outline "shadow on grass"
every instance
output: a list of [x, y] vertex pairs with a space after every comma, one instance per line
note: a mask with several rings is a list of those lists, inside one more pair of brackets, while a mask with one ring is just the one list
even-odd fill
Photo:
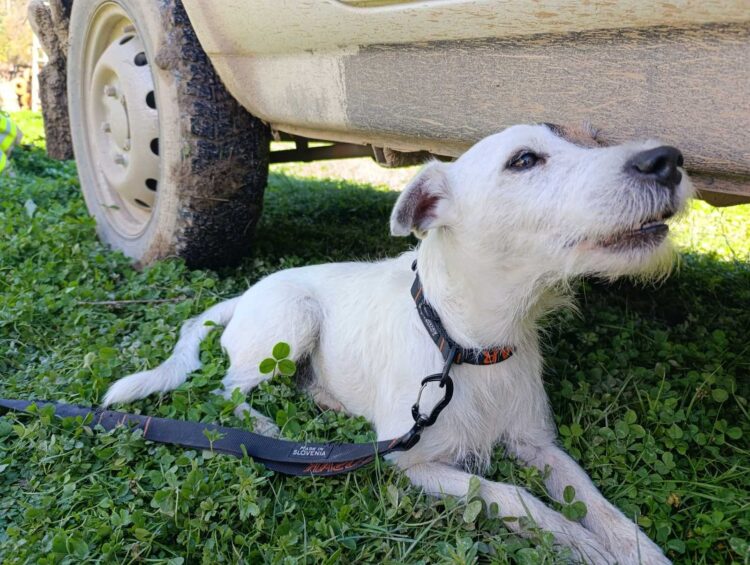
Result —
[[750, 264], [736, 261], [728, 261], [712, 255], [689, 252], [681, 254], [675, 270], [663, 283], [653, 286], [637, 284], [627, 280], [618, 281], [612, 284], [592, 283], [592, 289], [608, 295], [613, 304], [618, 304], [625, 310], [634, 311], [670, 326], [675, 326], [698, 318], [707, 323], [720, 320], [731, 327], [750, 322]]
[[288, 258], [292, 264], [318, 263], [332, 261], [365, 260], [394, 256], [408, 249], [417, 242], [414, 238], [391, 238], [389, 231], [389, 216], [398, 193], [363, 185], [358, 185], [336, 180], [303, 179], [272, 172], [266, 193], [263, 217], [258, 228], [256, 239], [256, 256], [275, 263], [280, 258]]

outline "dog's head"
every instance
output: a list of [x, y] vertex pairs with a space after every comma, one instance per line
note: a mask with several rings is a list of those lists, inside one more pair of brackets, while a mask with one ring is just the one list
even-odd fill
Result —
[[401, 194], [392, 213], [391, 230], [394, 235], [406, 235], [412, 232], [422, 239], [442, 238], [474, 260], [520, 262], [542, 271], [535, 274], [564, 278], [582, 274], [597, 274], [611, 277], [628, 274], [660, 274], [669, 266], [672, 255], [667, 240], [668, 228], [665, 221], [683, 209], [693, 189], [683, 169], [683, 159], [679, 150], [653, 140], [606, 146], [597, 142], [595, 134], [585, 128], [565, 128], [550, 124], [515, 126], [481, 140], [453, 163], [431, 162], [422, 169]]

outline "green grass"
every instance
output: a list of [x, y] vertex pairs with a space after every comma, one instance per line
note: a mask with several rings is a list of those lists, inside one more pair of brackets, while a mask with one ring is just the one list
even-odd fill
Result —
[[[36, 417], [7, 414], [0, 418], [0, 563], [160, 562], [377, 563], [553, 563], [564, 558], [553, 550], [549, 534], [527, 541], [511, 535], [498, 521], [476, 514], [476, 504], [424, 497], [388, 465], [379, 465], [339, 478], [316, 479], [275, 476], [251, 461], [151, 444], [128, 432], [97, 433], [73, 420], [58, 421], [44, 411]], [[675, 229], [683, 253], [679, 271], [660, 287], [641, 288], [625, 282], [610, 286], [586, 280], [579, 289], [580, 315], [561, 313], [552, 322], [546, 344], [546, 381], [564, 447], [585, 467], [606, 497], [638, 521], [677, 563], [749, 563], [750, 527], [750, 265], [750, 206], [719, 210], [695, 202], [690, 215]], [[379, 186], [297, 176], [304, 174], [341, 172], [335, 164], [277, 167], [272, 173], [255, 255], [234, 271], [188, 271], [179, 260], [164, 261], [139, 273], [99, 243], [79, 193], [74, 164], [49, 161], [41, 152], [40, 120], [34, 113], [16, 116], [33, 144], [13, 154], [13, 175], [0, 178], [0, 395], [94, 405], [115, 378], [157, 364], [169, 354], [181, 322], [221, 299], [240, 292], [266, 274], [292, 265], [397, 254], [411, 243], [387, 236], [387, 217], [396, 196], [385, 173], [365, 167], [363, 177]], [[232, 405], [209, 394], [218, 385], [226, 366], [215, 331], [202, 347], [203, 368], [174, 393], [133, 403], [132, 409], [156, 415], [245, 426], [232, 415]], [[251, 403], [280, 422], [287, 437], [365, 439], [371, 433], [365, 421], [319, 411], [284, 378], [257, 389]], [[490, 476], [524, 485], [544, 497], [540, 473], [519, 467], [498, 449]], [[111, 308], [88, 304], [102, 300], [176, 298], [179, 302]]]

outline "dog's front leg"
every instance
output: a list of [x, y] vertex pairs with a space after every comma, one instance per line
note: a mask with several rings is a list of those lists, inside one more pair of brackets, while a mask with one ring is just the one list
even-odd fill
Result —
[[[553, 534], [560, 545], [571, 548], [578, 557], [588, 563], [603, 564], [615, 563], [614, 558], [589, 531], [550, 508], [522, 488], [513, 485], [495, 482], [480, 478], [480, 497], [489, 505], [494, 502], [498, 505], [501, 518], [510, 517], [530, 517], [538, 527]], [[414, 484], [422, 487], [427, 493], [439, 496], [446, 495], [461, 497], [467, 495], [470, 479], [475, 476], [447, 464], [435, 463], [421, 463], [408, 468], [406, 474]], [[519, 521], [506, 522], [508, 527], [523, 535], [529, 536], [533, 532], [523, 529]]]
[[587, 513], [581, 523], [600, 539], [621, 565], [640, 564], [670, 564], [660, 548], [645, 535], [636, 524], [604, 498], [581, 467], [566, 453], [560, 448], [552, 444], [540, 447], [520, 444], [508, 447], [518, 458], [548, 474], [545, 481], [549, 494], [558, 501], [562, 501], [564, 488], [569, 485], [575, 489], [576, 498], [586, 504]]

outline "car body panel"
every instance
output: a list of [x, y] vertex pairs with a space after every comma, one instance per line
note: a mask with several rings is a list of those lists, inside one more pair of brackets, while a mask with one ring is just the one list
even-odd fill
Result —
[[199, 39], [231, 93], [252, 112], [279, 130], [316, 138], [371, 144], [403, 151], [425, 150], [454, 157], [485, 135], [519, 122], [590, 122], [601, 129], [603, 138], [615, 142], [635, 137], [657, 137], [684, 149], [687, 166], [704, 191], [750, 196], [750, 15], [747, 0], [705, 1], [610, 2], [603, 0], [530, 3], [524, 0], [439, 0], [430, 2], [243, 0], [212, 2], [183, 0]]

